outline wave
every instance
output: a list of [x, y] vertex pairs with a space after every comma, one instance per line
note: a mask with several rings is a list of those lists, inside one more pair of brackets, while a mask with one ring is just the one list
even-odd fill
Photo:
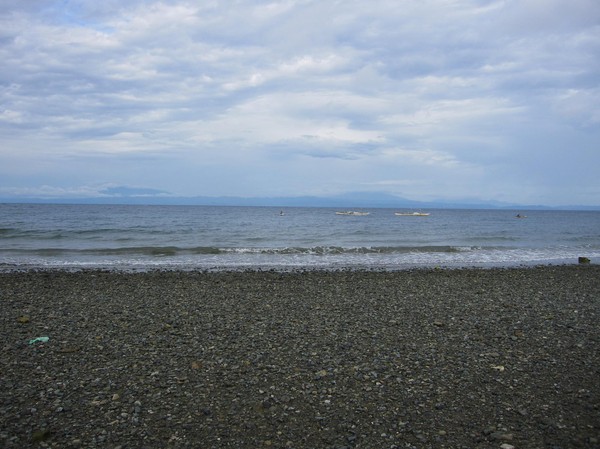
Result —
[[219, 248], [219, 253], [251, 253], [260, 254], [287, 255], [291, 254], [298, 255], [304, 254], [311, 255], [327, 255], [360, 254], [383, 254], [406, 253], [423, 252], [427, 253], [434, 252], [452, 253], [473, 250], [473, 247], [439, 246], [390, 246], [368, 247], [351, 247], [329, 246], [315, 246], [313, 247], [296, 247], [274, 248]]
[[75, 240], [80, 239], [91, 240], [113, 238], [117, 240], [120, 238], [129, 238], [128, 236], [132, 235], [137, 237], [142, 236], [161, 236], [168, 237], [178, 233], [174, 230], [149, 229], [141, 227], [117, 228], [70, 229], [63, 229], [59, 228], [53, 229], [37, 229], [15, 228], [0, 228], [0, 236], [4, 239], [23, 239], [48, 240], [71, 239]]
[[123, 256], [132, 255], [156, 257], [190, 255], [248, 254], [273, 255], [331, 255], [360, 254], [431, 253], [455, 253], [472, 251], [482, 249], [479, 247], [443, 246], [390, 246], [368, 247], [351, 247], [329, 246], [270, 248], [266, 247], [222, 247], [208, 246], [188, 247], [166, 246], [142, 246], [107, 248], [82, 248], [78, 249], [68, 248], [30, 248], [18, 249], [0, 248], [0, 254], [5, 253], [53, 257], [75, 255], [104, 256]]
[[0, 271], [2, 266], [83, 267], [136, 267], [142, 269], [156, 267], [198, 267], [222, 269], [238, 267], [367, 267], [440, 266], [516, 265], [538, 263], [575, 263], [580, 255], [600, 261], [600, 250], [579, 251], [572, 248], [522, 248], [433, 246], [356, 248], [327, 247], [295, 248], [228, 248], [206, 247], [183, 248], [172, 246], [157, 247], [141, 247], [89, 249], [70, 249], [52, 248], [9, 251], [0, 248]]

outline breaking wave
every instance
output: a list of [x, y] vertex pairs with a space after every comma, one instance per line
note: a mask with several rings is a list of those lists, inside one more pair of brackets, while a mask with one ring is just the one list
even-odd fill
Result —
[[11, 249], [0, 249], [0, 252], [15, 254], [22, 254], [46, 256], [74, 255], [119, 256], [136, 255], [157, 257], [158, 256], [201, 255], [240, 254], [250, 255], [254, 254], [261, 255], [350, 255], [424, 253], [456, 253], [472, 251], [482, 249], [478, 247], [442, 246], [390, 246], [368, 247], [353, 247], [327, 246], [274, 248], [262, 247], [225, 247], [203, 246], [196, 247], [156, 246], [121, 247], [111, 248], [87, 248], [83, 249], [61, 248]]

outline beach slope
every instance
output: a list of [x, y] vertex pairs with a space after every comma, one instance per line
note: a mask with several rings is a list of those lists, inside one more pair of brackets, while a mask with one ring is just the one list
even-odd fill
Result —
[[523, 268], [434, 270], [424, 269], [389, 272], [358, 271], [250, 272], [155, 272], [143, 273], [35, 271], [0, 273], [0, 308], [2, 356], [0, 360], [0, 447], [125, 448], [543, 448], [600, 447], [600, 266], [576, 265]]

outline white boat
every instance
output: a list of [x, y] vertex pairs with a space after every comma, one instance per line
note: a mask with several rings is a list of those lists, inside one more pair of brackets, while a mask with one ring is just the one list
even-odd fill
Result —
[[338, 215], [361, 216], [365, 216], [371, 214], [368, 212], [350, 211], [337, 211], [339, 212], [334, 212]]
[[430, 214], [431, 213], [418, 212], [396, 212], [395, 215], [398, 216], [420, 216], [418, 217], [429, 216]]

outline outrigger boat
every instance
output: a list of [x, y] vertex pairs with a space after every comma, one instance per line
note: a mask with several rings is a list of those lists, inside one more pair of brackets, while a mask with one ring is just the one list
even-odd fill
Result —
[[395, 215], [398, 216], [418, 216], [420, 217], [425, 216], [429, 216], [430, 214], [431, 213], [417, 212], [396, 212]]
[[367, 212], [349, 211], [341, 211], [335, 212], [336, 214], [337, 215], [359, 216], [365, 216], [370, 214], [371, 213]]

